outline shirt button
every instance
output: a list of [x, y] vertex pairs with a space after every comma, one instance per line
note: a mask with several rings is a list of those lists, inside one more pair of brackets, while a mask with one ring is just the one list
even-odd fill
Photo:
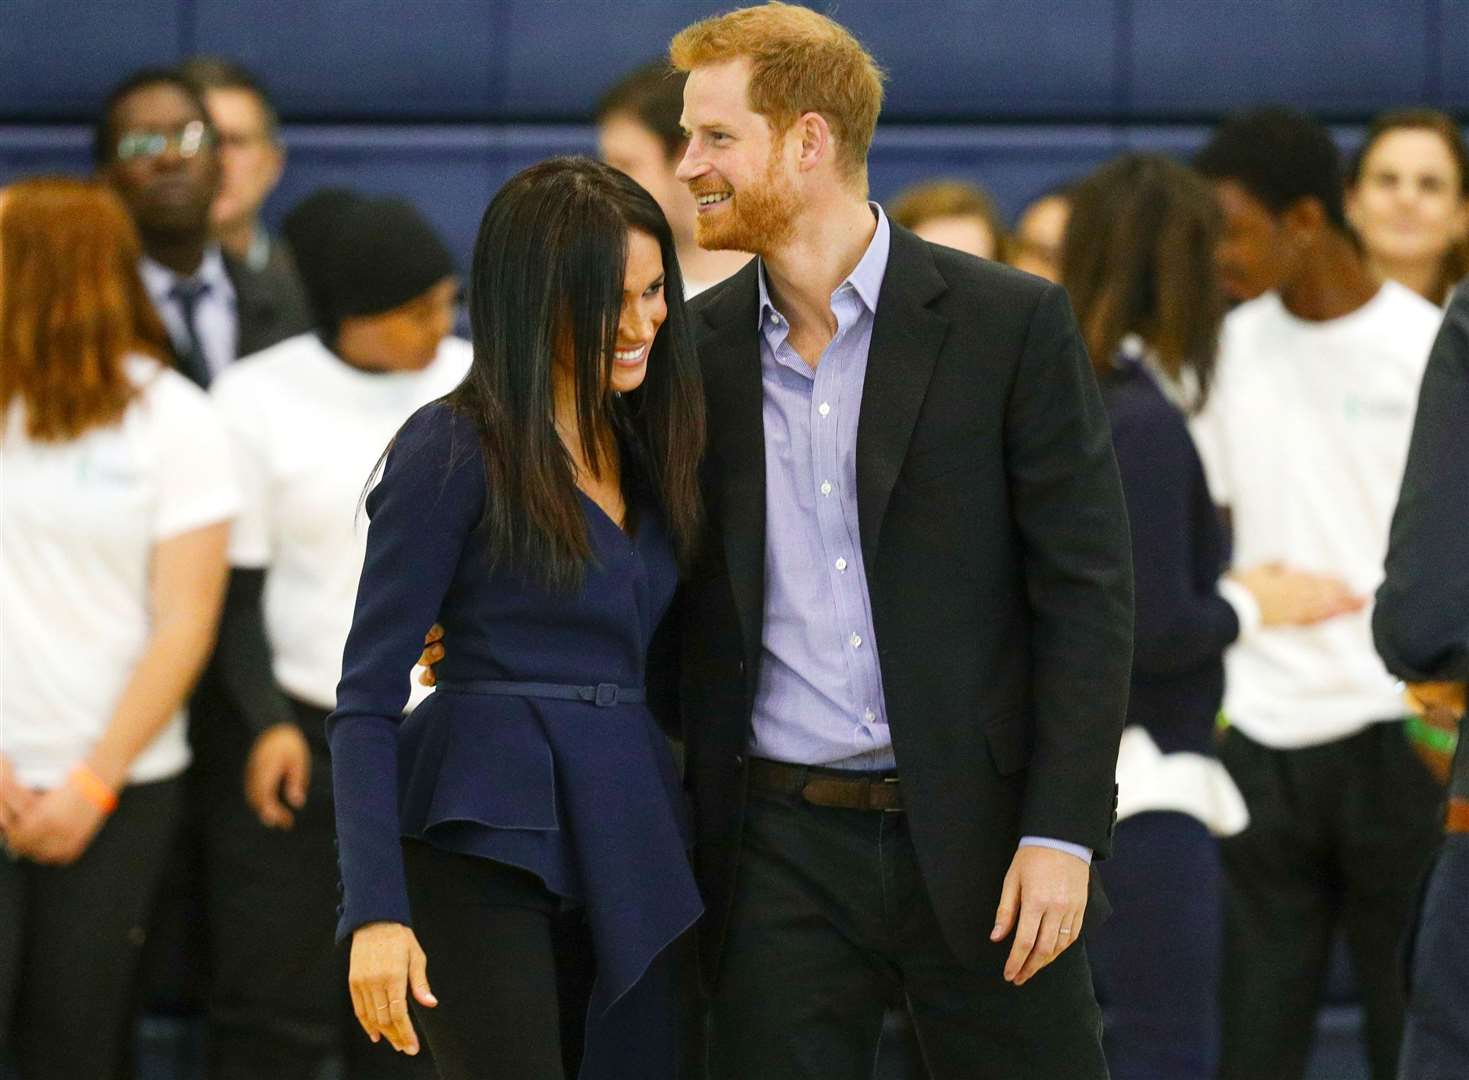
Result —
[[823, 417], [827, 416], [830, 412], [830, 407], [829, 403], [824, 402], [819, 405], [818, 410], [819, 414]]
[[847, 568], [847, 560], [844, 558], [838, 558], [835, 562], [836, 569], [840, 572], [844, 572]]
[[875, 723], [876, 716], [874, 710], [869, 708], [864, 713], [864, 721], [869, 724]]
[[849, 642], [854, 649], [862, 647], [862, 639], [860, 635], [854, 632], [850, 635]]
[[832, 490], [832, 486], [830, 482], [823, 482], [820, 487], [820, 491], [823, 496], [829, 496]]

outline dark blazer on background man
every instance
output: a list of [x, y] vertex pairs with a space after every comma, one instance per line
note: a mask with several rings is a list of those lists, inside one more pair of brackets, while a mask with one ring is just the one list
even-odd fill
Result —
[[272, 258], [260, 270], [253, 270], [241, 261], [231, 256], [225, 255], [226, 270], [235, 289], [238, 324], [237, 358], [244, 358], [313, 327], [314, 323], [306, 296], [292, 263], [278, 241], [273, 246]]
[[[1116, 752], [1126, 713], [1133, 617], [1129, 530], [1106, 415], [1064, 291], [1033, 277], [930, 244], [895, 224], [876, 314], [859, 420], [856, 455], [860, 529], [885, 698], [906, 813], [926, 887], [948, 943], [962, 963], [975, 965], [994, 922], [1002, 884], [1021, 835], [1051, 836], [1108, 854], [1114, 818]], [[704, 474], [710, 534], [679, 601], [679, 699], [686, 736], [686, 779], [696, 807], [696, 863], [707, 906], [703, 942], [706, 976], [713, 977], [731, 904], [744, 814], [746, 750], [762, 649], [766, 503], [756, 262], [690, 305], [708, 403], [710, 435]], [[1088, 918], [1106, 914], [1094, 875]]]

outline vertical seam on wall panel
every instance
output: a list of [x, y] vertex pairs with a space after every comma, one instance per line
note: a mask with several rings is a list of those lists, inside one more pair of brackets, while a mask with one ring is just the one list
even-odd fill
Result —
[[1425, 104], [1441, 108], [1444, 102], [1443, 75], [1443, 49], [1442, 40], [1443, 18], [1442, 5], [1445, 0], [1425, 0], [1425, 71], [1423, 91]]
[[[486, 4], [493, 37], [491, 51], [495, 57], [495, 62], [486, 65], [486, 116], [479, 118], [481, 123], [492, 118], [503, 120], [504, 113], [503, 102], [507, 78], [508, 52], [507, 40], [512, 4], [509, 0]], [[493, 188], [494, 156], [497, 145], [505, 138], [502, 134], [496, 137], [486, 138], [482, 162], [488, 188]]]
[[1120, 135], [1131, 126], [1135, 102], [1132, 83], [1135, 69], [1133, 61], [1134, 25], [1133, 0], [1115, 0], [1114, 30], [1115, 80], [1113, 100], [1114, 116], [1112, 121], [1115, 131]]
[[197, 33], [198, 19], [196, 5], [196, 0], [178, 0], [178, 62], [183, 60], [197, 53]]

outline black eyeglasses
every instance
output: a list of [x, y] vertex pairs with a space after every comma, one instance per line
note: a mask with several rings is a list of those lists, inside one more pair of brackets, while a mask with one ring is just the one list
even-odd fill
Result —
[[171, 133], [151, 131], [129, 131], [122, 134], [118, 141], [116, 155], [119, 161], [160, 158], [170, 147], [174, 147], [182, 158], [192, 158], [215, 143], [209, 128], [203, 121], [196, 120]]

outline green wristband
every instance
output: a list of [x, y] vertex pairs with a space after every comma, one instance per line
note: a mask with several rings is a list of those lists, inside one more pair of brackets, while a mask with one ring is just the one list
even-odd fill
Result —
[[1446, 754], [1454, 754], [1458, 741], [1458, 732], [1447, 731], [1429, 724], [1420, 716], [1409, 716], [1404, 719], [1407, 733], [1411, 739], [1428, 749]]

